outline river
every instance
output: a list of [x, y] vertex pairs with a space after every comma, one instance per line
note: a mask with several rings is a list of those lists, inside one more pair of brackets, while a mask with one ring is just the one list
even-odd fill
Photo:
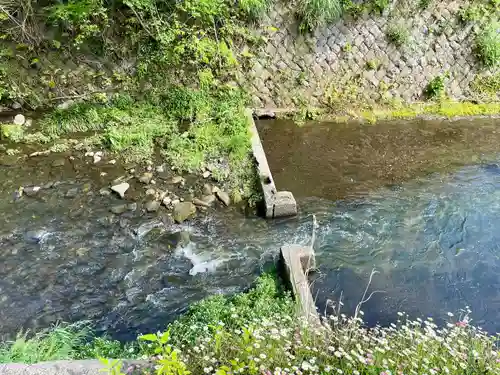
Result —
[[[95, 322], [98, 330], [108, 332], [120, 339], [132, 339], [136, 333], [159, 329], [187, 308], [189, 304], [213, 293], [232, 293], [246, 289], [256, 275], [277, 261], [279, 246], [285, 243], [308, 243], [312, 226], [311, 215], [316, 214], [320, 224], [316, 245], [318, 269], [313, 286], [318, 306], [322, 312], [328, 299], [337, 299], [342, 294], [347, 313], [358, 302], [372, 269], [378, 269], [370, 290], [380, 290], [364, 307], [367, 322], [385, 324], [393, 320], [397, 311], [405, 311], [415, 316], [439, 317], [468, 305], [472, 308], [476, 322], [493, 331], [498, 329], [500, 231], [495, 230], [500, 225], [500, 169], [497, 164], [500, 140], [496, 119], [477, 119], [449, 122], [437, 121], [381, 122], [375, 125], [349, 124], [311, 124], [301, 127], [286, 121], [260, 121], [258, 125], [278, 189], [293, 191], [299, 203], [299, 217], [271, 221], [244, 215], [236, 208], [210, 210], [193, 221], [177, 225], [168, 220], [162, 208], [158, 213], [128, 212], [119, 216], [109, 213], [109, 207], [122, 201], [116, 196], [100, 196], [99, 190], [114, 178], [127, 173], [126, 166], [93, 165], [82, 154], [71, 161], [64, 155], [31, 158], [1, 157], [0, 169], [0, 337], [11, 337], [20, 329], [45, 327], [59, 320], [74, 321], [89, 319]], [[34, 196], [16, 199], [14, 192], [21, 186], [38, 185], [43, 188]], [[66, 165], [57, 167], [53, 160], [63, 157]], [[188, 246], [180, 247], [188, 235], [191, 241]], [[132, 184], [131, 193], [142, 188]]]

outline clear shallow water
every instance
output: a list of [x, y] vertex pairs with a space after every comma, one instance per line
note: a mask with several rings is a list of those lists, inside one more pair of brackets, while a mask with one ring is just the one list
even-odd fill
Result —
[[[372, 290], [382, 290], [363, 307], [368, 321], [387, 323], [402, 309], [416, 316], [443, 316], [468, 304], [474, 311], [475, 320], [492, 331], [499, 330], [500, 297], [497, 292], [500, 286], [500, 169], [495, 163], [499, 149], [495, 123], [488, 120], [473, 123], [450, 143], [445, 140], [421, 143], [413, 148], [413, 155], [426, 155], [430, 147], [439, 159], [418, 158], [420, 167], [416, 169], [408, 158], [402, 163], [412, 178], [387, 178], [373, 168], [373, 152], [358, 151], [355, 163], [350, 160], [352, 140], [360, 138], [363, 129], [353, 125], [344, 142], [337, 137], [335, 152], [353, 165], [357, 162], [360, 169], [346, 169], [327, 152], [326, 144], [301, 132], [314, 130], [299, 128], [285, 132], [277, 128], [263, 131], [272, 169], [278, 164], [277, 185], [299, 193], [300, 217], [269, 222], [258, 218], [246, 218], [235, 209], [214, 210], [190, 223], [175, 225], [166, 220], [164, 214], [125, 213], [120, 218], [109, 213], [109, 206], [122, 202], [116, 197], [100, 197], [99, 189], [124, 171], [114, 166], [107, 178], [99, 177], [100, 166], [88, 166], [78, 161], [62, 169], [50, 167], [51, 162], [44, 159], [21, 161], [14, 165], [4, 162], [0, 171], [0, 336], [11, 336], [22, 327], [44, 327], [57, 320], [75, 321], [85, 319], [94, 320], [99, 328], [123, 339], [133, 338], [136, 332], [161, 328], [194, 301], [214, 293], [233, 293], [247, 288], [256, 275], [277, 259], [279, 247], [284, 243], [308, 243], [311, 231], [311, 215], [316, 214], [320, 224], [316, 245], [319, 270], [314, 283], [318, 306], [322, 309], [328, 298], [338, 298], [342, 290], [347, 311], [359, 301], [372, 267], [381, 272], [373, 279]], [[269, 142], [277, 142], [273, 130], [309, 145], [309, 154], [285, 162], [277, 156], [284, 151], [279, 147], [269, 147]], [[366, 139], [388, 139], [376, 149], [389, 148], [400, 129], [391, 123], [371, 127]], [[58, 186], [42, 190], [38, 196], [14, 200], [12, 193], [21, 185], [40, 184], [55, 180], [62, 182]], [[313, 168], [302, 174], [308, 160], [320, 160], [337, 168], [338, 174], [327, 178], [322, 168]], [[403, 124], [411, 135], [411, 128], [432, 133], [436, 124], [424, 125]], [[308, 197], [301, 194], [304, 178], [315, 193]], [[346, 171], [357, 171], [357, 186], [344, 176]], [[73, 198], [66, 197], [68, 191], [78, 187], [79, 194]], [[185, 248], [186, 236], [188, 232], [192, 242]], [[39, 243], [33, 240], [34, 231], [38, 231]], [[362, 186], [351, 191], [345, 187]], [[391, 176], [400, 176], [394, 168]], [[411, 149], [400, 144], [399, 150]]]

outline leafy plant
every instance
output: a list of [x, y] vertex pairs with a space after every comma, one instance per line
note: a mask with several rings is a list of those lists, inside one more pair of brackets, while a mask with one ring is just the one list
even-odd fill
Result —
[[447, 77], [447, 75], [443, 75], [445, 76], [437, 76], [432, 79], [427, 85], [424, 91], [425, 96], [429, 99], [433, 99], [440, 98], [444, 95], [445, 91], [445, 81]]
[[423, 10], [427, 9], [433, 0], [420, 0], [418, 6], [419, 4], [419, 8]]
[[398, 24], [393, 24], [389, 25], [386, 31], [386, 35], [388, 40], [392, 43], [399, 47], [408, 44], [410, 36], [408, 29], [402, 25]]
[[183, 344], [194, 343], [199, 338], [206, 334], [207, 330], [212, 333], [221, 324], [229, 330], [240, 329], [256, 319], [266, 319], [278, 314], [293, 315], [295, 311], [295, 305], [290, 296], [285, 294], [272, 275], [264, 274], [257, 279], [255, 287], [246, 293], [237, 294], [233, 297], [227, 297], [220, 295], [213, 296], [191, 306], [187, 314], [181, 317], [169, 326], [170, 333], [174, 345], [179, 346]]
[[378, 69], [380, 65], [380, 61], [376, 59], [371, 59], [373, 60], [368, 60], [366, 63], [366, 68], [369, 70], [376, 70]]
[[477, 36], [476, 41], [476, 49], [477, 55], [479, 59], [485, 66], [490, 67], [495, 67], [500, 65], [500, 22], [492, 22], [487, 24], [481, 33]]
[[300, 0], [298, 3], [297, 14], [300, 20], [300, 30], [304, 32], [313, 30], [318, 27], [322, 27], [339, 19], [343, 12], [342, 2], [339, 0]]
[[377, 13], [382, 14], [387, 8], [389, 4], [389, 0], [372, 0], [372, 7]]

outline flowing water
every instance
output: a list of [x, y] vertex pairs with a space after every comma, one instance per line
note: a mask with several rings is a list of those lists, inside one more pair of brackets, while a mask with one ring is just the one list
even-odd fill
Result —
[[[300, 217], [269, 222], [255, 217], [246, 217], [236, 208], [211, 210], [194, 221], [180, 225], [172, 224], [163, 212], [148, 215], [139, 210], [117, 216], [108, 212], [111, 205], [122, 203], [118, 197], [99, 195], [99, 189], [126, 172], [122, 167], [87, 164], [83, 155], [56, 168], [51, 157], [30, 158], [2, 157], [0, 163], [0, 336], [9, 337], [23, 327], [45, 327], [58, 320], [73, 321], [89, 319], [118, 338], [131, 339], [137, 333], [161, 328], [193, 302], [213, 293], [232, 293], [246, 289], [256, 275], [277, 259], [279, 246], [285, 243], [308, 243], [312, 227], [311, 215], [316, 214], [320, 224], [315, 248], [319, 267], [314, 284], [318, 306], [323, 309], [328, 299], [342, 296], [347, 310], [353, 308], [361, 296], [372, 268], [378, 269], [370, 290], [380, 290], [364, 307], [368, 322], [389, 323], [399, 309], [417, 316], [439, 316], [469, 304], [474, 311], [474, 318], [490, 330], [498, 330], [500, 277], [500, 188], [500, 169], [496, 162], [500, 148], [500, 132], [495, 118], [453, 122], [417, 121], [371, 125], [353, 124], [311, 124], [300, 128], [287, 121], [262, 121], [258, 124], [278, 188], [294, 191], [299, 203]], [[36, 196], [17, 198], [15, 193], [19, 186], [42, 185]], [[130, 196], [143, 187], [132, 184]]]

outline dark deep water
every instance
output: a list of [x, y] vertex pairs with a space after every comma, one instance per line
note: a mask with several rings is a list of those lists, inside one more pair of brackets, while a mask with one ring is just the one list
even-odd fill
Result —
[[[101, 197], [98, 190], [124, 171], [120, 167], [87, 165], [79, 158], [62, 168], [53, 168], [51, 158], [13, 160], [3, 156], [0, 167], [0, 336], [11, 336], [22, 327], [45, 327], [56, 321], [94, 320], [99, 328], [124, 339], [133, 338], [136, 332], [161, 328], [194, 301], [214, 293], [232, 293], [247, 288], [256, 275], [277, 259], [279, 246], [285, 243], [308, 243], [311, 231], [311, 215], [316, 214], [320, 225], [316, 246], [319, 271], [315, 278], [314, 286], [319, 308], [323, 309], [328, 298], [337, 299], [342, 291], [346, 312], [358, 302], [373, 267], [380, 271], [373, 279], [371, 290], [381, 290], [364, 306], [365, 316], [369, 322], [389, 323], [398, 311], [405, 311], [414, 316], [440, 316], [468, 305], [472, 308], [475, 322], [492, 331], [499, 330], [500, 300], [500, 192], [500, 144], [499, 119], [479, 119], [457, 122], [417, 121], [371, 125], [349, 124], [310, 124], [300, 128], [288, 122], [266, 121], [258, 124], [278, 188], [294, 191], [300, 206], [300, 217], [271, 222], [242, 215], [237, 209], [213, 210], [192, 222], [181, 225], [170, 224], [164, 217], [165, 211], [155, 214], [137, 212], [114, 216], [109, 211], [110, 206], [121, 202], [118, 197]], [[37, 196], [13, 200], [13, 193], [20, 185], [43, 184], [59, 180], [59, 185], [41, 190]], [[185, 249], [178, 246], [182, 231], [188, 233], [192, 242]], [[108, 177], [99, 176], [103, 168], [107, 168]], [[193, 272], [197, 265], [206, 272]], [[67, 194], [77, 187], [78, 195]]]

